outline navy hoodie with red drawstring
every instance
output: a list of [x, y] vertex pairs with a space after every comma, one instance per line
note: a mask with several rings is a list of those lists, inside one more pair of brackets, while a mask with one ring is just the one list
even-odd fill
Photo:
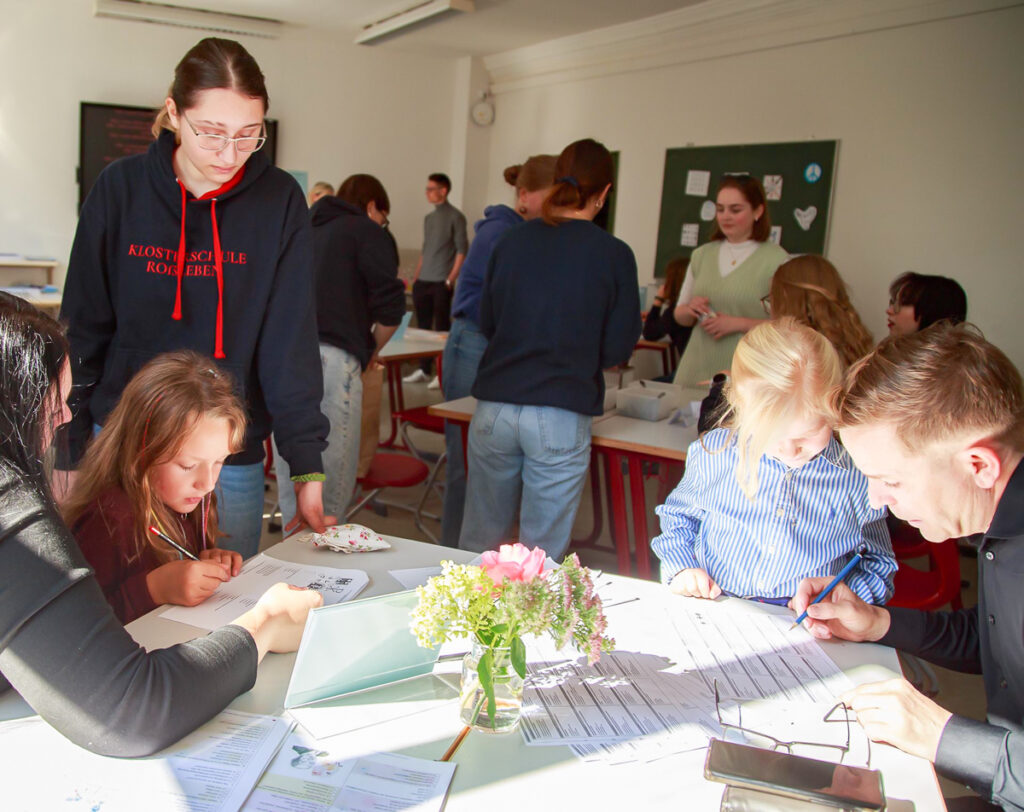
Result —
[[244, 450], [228, 459], [228, 464], [249, 464], [263, 460], [263, 443], [273, 428], [279, 450], [295, 476], [322, 472], [321, 456], [329, 426], [319, 407], [323, 388], [316, 327], [308, 208], [294, 178], [272, 165], [264, 152], [256, 152], [224, 186], [197, 199], [177, 180], [172, 161], [176, 146], [174, 133], [165, 130], [144, 154], [116, 161], [102, 172], [83, 206], [68, 266], [61, 316], [68, 326], [74, 389], [69, 402], [74, 416], [67, 430], [67, 458], [60, 461], [61, 469], [77, 466], [95, 424], [103, 424], [132, 375], [150, 359], [168, 350], [191, 349], [207, 355], [232, 376], [249, 417]]

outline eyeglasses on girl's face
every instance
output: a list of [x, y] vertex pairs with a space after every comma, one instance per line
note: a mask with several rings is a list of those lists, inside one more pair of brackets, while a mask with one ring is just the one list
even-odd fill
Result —
[[[221, 134], [205, 133], [199, 132], [182, 111], [182, 116], [197, 139], [198, 146], [205, 150], [222, 152], [230, 143], [234, 143], [236, 148], [240, 152], [250, 153], [257, 151], [263, 147], [267, 139], [265, 134], [258, 136], [230, 137]], [[261, 132], [265, 133], [265, 122], [261, 128]]]

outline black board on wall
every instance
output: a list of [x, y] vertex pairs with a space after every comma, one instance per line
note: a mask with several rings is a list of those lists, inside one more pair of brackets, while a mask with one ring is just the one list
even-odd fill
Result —
[[661, 277], [668, 261], [677, 256], [689, 257], [695, 247], [707, 243], [714, 226], [714, 203], [719, 182], [724, 175], [748, 173], [759, 179], [766, 188], [769, 217], [779, 244], [790, 254], [825, 253], [838, 142], [832, 140], [802, 142], [674, 148], [666, 151], [665, 165], [655, 267], [655, 275]]
[[[110, 163], [119, 158], [145, 152], [153, 140], [151, 128], [156, 113], [155, 108], [85, 102], [80, 102], [80, 151], [78, 172], [79, 194], [79, 209], [102, 170]], [[276, 120], [266, 119], [268, 141], [262, 149], [268, 152], [271, 162], [276, 164], [276, 148], [277, 124]]]

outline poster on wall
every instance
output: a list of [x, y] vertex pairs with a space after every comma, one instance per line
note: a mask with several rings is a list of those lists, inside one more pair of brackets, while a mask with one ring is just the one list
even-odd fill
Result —
[[655, 269], [655, 277], [663, 277], [666, 264], [675, 257], [689, 257], [695, 248], [708, 242], [715, 227], [715, 197], [721, 178], [731, 174], [749, 174], [758, 179], [765, 188], [768, 214], [771, 224], [771, 240], [792, 254], [826, 253], [838, 144], [836, 140], [675, 148], [666, 151]]

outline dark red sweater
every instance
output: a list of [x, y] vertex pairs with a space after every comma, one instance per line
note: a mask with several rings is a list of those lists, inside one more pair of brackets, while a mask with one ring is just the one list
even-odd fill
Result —
[[[73, 526], [72, 531], [106, 598], [121, 622], [126, 624], [157, 607], [146, 585], [146, 574], [178, 556], [175, 552], [162, 557], [152, 545], [146, 544], [140, 555], [136, 555], [134, 516], [128, 497], [117, 487], [106, 492], [90, 505]], [[187, 548], [199, 551], [198, 534], [193, 524], [187, 521], [181, 523]]]

